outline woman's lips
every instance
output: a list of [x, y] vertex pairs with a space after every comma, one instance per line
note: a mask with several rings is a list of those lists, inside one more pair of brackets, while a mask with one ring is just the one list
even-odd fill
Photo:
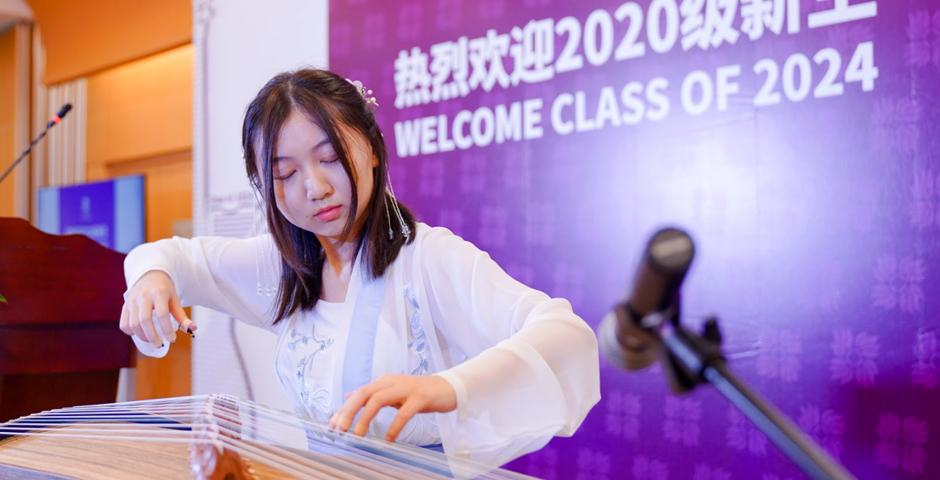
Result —
[[338, 218], [340, 214], [340, 206], [338, 205], [333, 207], [329, 207], [321, 210], [315, 214], [315, 218], [320, 221], [327, 222], [334, 220]]

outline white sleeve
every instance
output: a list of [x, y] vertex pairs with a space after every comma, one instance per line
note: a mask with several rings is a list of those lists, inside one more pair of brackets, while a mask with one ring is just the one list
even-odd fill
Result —
[[511, 278], [484, 252], [444, 228], [433, 228], [423, 240], [419, 257], [433, 322], [446, 357], [468, 359], [438, 374], [450, 383], [457, 391], [457, 413], [451, 416], [454, 438], [444, 438], [445, 448], [451, 453], [493, 465], [500, 465], [543, 446], [555, 435], [571, 436], [600, 398], [598, 349], [595, 335], [591, 328], [573, 312], [567, 300], [550, 297]]
[[147, 271], [158, 270], [167, 273], [172, 279], [183, 306], [201, 306], [222, 312], [249, 324], [269, 328], [273, 321], [273, 310], [274, 296], [259, 292], [259, 285], [276, 285], [280, 269], [278, 257], [272, 254], [273, 244], [268, 234], [244, 239], [217, 237], [198, 237], [191, 239], [175, 237], [141, 245], [133, 249], [125, 258], [124, 269], [128, 291]]

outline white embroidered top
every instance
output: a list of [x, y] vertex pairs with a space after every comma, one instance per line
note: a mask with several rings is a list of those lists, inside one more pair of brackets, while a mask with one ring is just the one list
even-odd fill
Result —
[[[593, 331], [573, 311], [565, 299], [553, 298], [513, 280], [483, 251], [444, 228], [418, 225], [414, 242], [404, 247], [381, 279], [370, 279], [357, 260], [343, 304], [320, 301], [314, 309], [273, 324], [274, 297], [263, 293], [263, 285], [276, 285], [281, 270], [276, 250], [269, 235], [240, 239], [216, 237], [174, 238], [142, 245], [129, 252], [124, 264], [128, 287], [149, 270], [162, 270], [172, 278], [183, 304], [209, 307], [259, 327], [274, 330], [279, 336], [276, 358], [278, 375], [298, 413], [325, 423], [342, 404], [350, 379], [366, 382], [385, 374], [438, 374], [457, 391], [457, 410], [446, 414], [422, 414], [415, 417], [400, 434], [399, 441], [420, 445], [442, 443], [445, 453], [497, 466], [542, 447], [555, 435], [571, 436], [600, 397], [597, 343]], [[383, 436], [395, 415], [394, 409], [382, 409], [370, 426], [370, 435]], [[363, 324], [374, 337], [374, 342], [361, 343]], [[370, 365], [353, 365], [365, 357]]]

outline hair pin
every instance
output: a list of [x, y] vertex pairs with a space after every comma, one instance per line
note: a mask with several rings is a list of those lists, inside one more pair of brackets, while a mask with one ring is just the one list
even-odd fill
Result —
[[373, 92], [371, 89], [367, 89], [360, 81], [356, 80], [351, 80], [347, 78], [346, 80], [356, 88], [360, 95], [365, 101], [367, 105], [371, 105], [377, 107], [379, 106], [377, 99], [373, 96]]

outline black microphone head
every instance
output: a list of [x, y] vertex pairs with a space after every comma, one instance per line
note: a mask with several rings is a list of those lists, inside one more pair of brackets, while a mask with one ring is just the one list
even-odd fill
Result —
[[635, 276], [633, 290], [627, 302], [640, 318], [654, 311], [662, 311], [674, 302], [676, 294], [694, 258], [694, 244], [690, 236], [681, 229], [669, 227], [659, 230], [652, 236], [647, 244], [642, 261]]
[[57, 116], [61, 119], [72, 109], [72, 105], [69, 103], [65, 103], [60, 109], [57, 114]]
[[647, 254], [651, 262], [651, 266], [672, 277], [684, 277], [694, 256], [694, 244], [690, 236], [684, 231], [677, 228], [668, 227], [660, 230], [653, 235], [647, 244]]

